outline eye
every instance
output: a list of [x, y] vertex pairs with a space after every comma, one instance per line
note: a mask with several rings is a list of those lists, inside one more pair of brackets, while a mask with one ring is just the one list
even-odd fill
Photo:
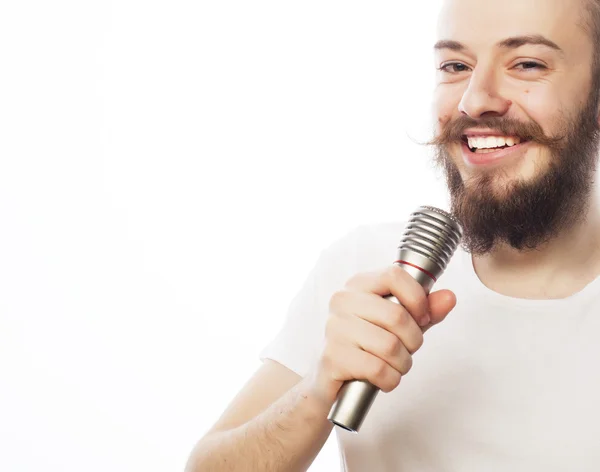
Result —
[[524, 61], [520, 63], [519, 63], [514, 67], [515, 69], [524, 70], [533, 70], [537, 69], [540, 70], [547, 69], [547, 67], [542, 64], [538, 63], [534, 61]]
[[443, 64], [437, 69], [439, 70], [446, 73], [455, 74], [469, 70], [469, 67], [462, 63], [458, 62], [451, 62]]

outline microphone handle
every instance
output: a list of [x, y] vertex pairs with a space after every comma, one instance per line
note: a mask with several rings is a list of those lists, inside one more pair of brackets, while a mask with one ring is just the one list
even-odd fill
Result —
[[[351, 380], [345, 382], [339, 391], [338, 396], [329, 413], [328, 418], [332, 423], [346, 430], [354, 433], [358, 432], [380, 389], [366, 380]], [[394, 263], [405, 270], [417, 280], [423, 287], [428, 295], [433, 284], [433, 280], [427, 276], [423, 277], [423, 273], [403, 264]], [[396, 297], [392, 295], [382, 297], [399, 304], [399, 302]]]

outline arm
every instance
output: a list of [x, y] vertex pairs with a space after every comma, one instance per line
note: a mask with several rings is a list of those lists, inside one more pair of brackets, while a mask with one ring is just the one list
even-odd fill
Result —
[[186, 472], [196, 472], [207, 471], [222, 472], [235, 470], [284, 472], [306, 471], [322, 447], [329, 435], [333, 426], [327, 419], [331, 403], [314, 394], [307, 381], [280, 364], [267, 359], [234, 400], [219, 420], [197, 444], [187, 464]]
[[[357, 274], [347, 282], [346, 289], [335, 293], [331, 298], [325, 333], [326, 342], [317, 363], [304, 379], [274, 361], [266, 361], [234, 400], [218, 422], [198, 444], [188, 464], [187, 472], [265, 471], [270, 472], [301, 472], [308, 468], [324, 444], [332, 428], [327, 416], [343, 383], [352, 379], [365, 379], [386, 393], [394, 390], [412, 367], [412, 354], [420, 348], [423, 342], [423, 331], [443, 320], [456, 303], [455, 295], [449, 290], [438, 291], [427, 296], [422, 287], [412, 276], [396, 265], [382, 271]], [[401, 303], [395, 303], [381, 297], [391, 292]]]

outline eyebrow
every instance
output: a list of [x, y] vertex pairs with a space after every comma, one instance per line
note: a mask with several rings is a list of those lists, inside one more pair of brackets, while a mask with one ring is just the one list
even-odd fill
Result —
[[[506, 49], [515, 49], [524, 45], [530, 44], [531, 45], [542, 45], [555, 50], [563, 54], [563, 50], [555, 43], [542, 35], [526, 35], [522, 36], [510, 37], [499, 42], [495, 46]], [[460, 52], [464, 51], [468, 48], [463, 44], [457, 41], [451, 40], [441, 40], [436, 43], [434, 47], [435, 50], [448, 49]]]

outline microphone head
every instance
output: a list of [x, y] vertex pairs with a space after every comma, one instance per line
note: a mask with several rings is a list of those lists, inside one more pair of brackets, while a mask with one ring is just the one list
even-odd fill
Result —
[[436, 280], [445, 270], [450, 259], [460, 243], [463, 233], [462, 226], [454, 216], [443, 210], [429, 206], [422, 206], [410, 215], [399, 245], [397, 263], [410, 272], [428, 291]]

